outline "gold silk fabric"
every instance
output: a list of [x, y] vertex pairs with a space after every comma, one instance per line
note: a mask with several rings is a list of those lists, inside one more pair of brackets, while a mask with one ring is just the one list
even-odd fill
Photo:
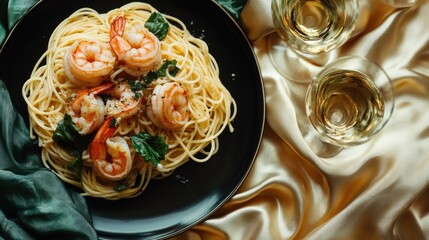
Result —
[[392, 117], [382, 131], [371, 141], [352, 148], [344, 149], [335, 156], [323, 158], [318, 156], [309, 145], [313, 137], [308, 130], [310, 126], [305, 114], [304, 99], [308, 84], [298, 84], [287, 80], [274, 68], [268, 54], [281, 42], [272, 27], [270, 0], [248, 0], [241, 16], [240, 25], [251, 41], [261, 69], [266, 97], [266, 126], [259, 152], [249, 175], [234, 196], [221, 208], [202, 223], [181, 234], [173, 239], [318, 239], [429, 239], [429, 21], [429, 0], [421, 0], [412, 7], [398, 8], [388, 6], [374, 0], [360, 2], [360, 13], [353, 35], [346, 44], [328, 54], [329, 61], [342, 56], [355, 55], [366, 57], [378, 64], [386, 71], [393, 83], [395, 94], [395, 105]]

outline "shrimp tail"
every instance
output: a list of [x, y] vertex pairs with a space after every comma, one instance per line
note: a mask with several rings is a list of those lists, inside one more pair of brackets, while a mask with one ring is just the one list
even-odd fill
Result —
[[115, 18], [111, 24], [110, 33], [110, 37], [111, 39], [116, 36], [122, 36], [124, 32], [126, 23], [126, 19], [123, 16], [119, 16]]
[[126, 23], [126, 19], [122, 16], [119, 16], [115, 18], [111, 24], [110, 29], [110, 39], [109, 43], [113, 52], [115, 53], [119, 60], [122, 60], [122, 55], [131, 48], [131, 46], [122, 36], [124, 32]]
[[90, 159], [92, 160], [94, 172], [98, 177], [109, 180], [120, 180], [126, 177], [130, 173], [133, 163], [129, 147], [125, 139], [119, 136], [113, 136], [119, 126], [117, 118], [109, 117], [103, 124], [97, 133], [90, 145], [89, 151], [90, 153]]
[[89, 89], [89, 93], [98, 94], [110, 88], [115, 85], [115, 83], [110, 81], [108, 82], [106, 82], [100, 85]]
[[105, 142], [106, 142], [108, 138], [112, 137], [116, 131], [118, 127], [118, 119], [113, 117], [109, 117], [103, 124], [98, 131], [93, 140], [90, 144], [89, 149], [90, 159], [94, 160], [97, 159], [106, 159], [107, 153]]
[[112, 50], [118, 58], [118, 60], [123, 60], [124, 56], [123, 58], [124, 53], [130, 49], [131, 49], [131, 45], [123, 38], [117, 35], [113, 37], [109, 42]]
[[92, 94], [96, 95], [112, 87], [112, 86], [116, 84], [113, 82], [107, 82], [105, 83], [95, 87], [82, 89], [83, 90], [79, 91], [75, 99], [71, 104], [73, 107], [78, 109], [81, 107], [81, 103], [86, 95]]

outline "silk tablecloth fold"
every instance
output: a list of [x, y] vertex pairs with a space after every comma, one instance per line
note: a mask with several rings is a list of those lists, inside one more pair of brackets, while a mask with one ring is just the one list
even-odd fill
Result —
[[249, 0], [241, 13], [240, 24], [251, 41], [261, 69], [266, 96], [267, 124], [261, 147], [252, 170], [235, 196], [223, 207], [203, 223], [180, 235], [177, 239], [371, 239], [429, 239], [429, 110], [429, 33], [429, 1], [423, 0], [408, 8], [394, 8], [375, 1], [360, 1], [360, 12], [352, 38], [344, 46], [326, 55], [330, 61], [342, 56], [355, 55], [366, 57], [381, 66], [391, 78], [395, 93], [395, 107], [392, 117], [383, 130], [370, 142], [342, 151], [336, 156], [328, 158], [318, 157], [309, 145], [313, 137], [308, 130], [310, 126], [305, 114], [304, 97], [308, 84], [298, 84], [288, 80], [277, 71], [270, 60], [270, 54], [282, 41], [273, 30], [270, 5], [272, 1], [258, 0]]

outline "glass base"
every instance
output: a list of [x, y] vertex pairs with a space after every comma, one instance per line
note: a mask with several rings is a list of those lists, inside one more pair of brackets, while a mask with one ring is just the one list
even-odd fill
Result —
[[307, 143], [313, 152], [319, 157], [324, 158], [328, 158], [333, 157], [339, 154], [344, 148], [339, 146], [334, 145], [330, 143], [324, 141], [319, 137], [314, 129], [309, 123], [308, 128], [306, 133], [304, 133], [304, 138]]
[[287, 79], [294, 82], [301, 83], [309, 83], [318, 73], [330, 60], [332, 54], [325, 53], [321, 54], [314, 55], [299, 53], [293, 49], [292, 49], [276, 34], [270, 34], [268, 41], [268, 54], [273, 65], [278, 72]]

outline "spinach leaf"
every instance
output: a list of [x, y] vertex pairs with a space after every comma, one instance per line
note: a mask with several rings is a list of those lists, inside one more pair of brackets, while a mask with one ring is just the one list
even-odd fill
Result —
[[81, 147], [79, 143], [79, 142], [75, 140], [80, 137], [80, 135], [76, 126], [72, 120], [70, 115], [66, 114], [63, 119], [58, 124], [53, 134], [53, 139], [57, 144], [76, 155], [81, 149]]
[[141, 155], [144, 158], [145, 162], [152, 162], [155, 167], [157, 166], [160, 161], [165, 159], [165, 155], [168, 148], [168, 145], [164, 141], [162, 137], [156, 135], [154, 136], [144, 132], [139, 132], [139, 133], [131, 137], [132, 144], [137, 153]]
[[62, 120], [58, 124], [53, 134], [53, 140], [61, 147], [68, 151], [76, 157], [74, 161], [68, 165], [68, 168], [74, 170], [80, 179], [81, 174], [81, 170], [83, 165], [82, 155], [83, 151], [87, 148], [92, 138], [93, 137], [88, 135], [84, 136], [80, 134], [70, 115], [66, 114]]
[[163, 40], [166, 36], [169, 29], [169, 25], [168, 23], [160, 13], [156, 12], [153, 12], [148, 19], [145, 24], [145, 27], [156, 36], [159, 40]]

